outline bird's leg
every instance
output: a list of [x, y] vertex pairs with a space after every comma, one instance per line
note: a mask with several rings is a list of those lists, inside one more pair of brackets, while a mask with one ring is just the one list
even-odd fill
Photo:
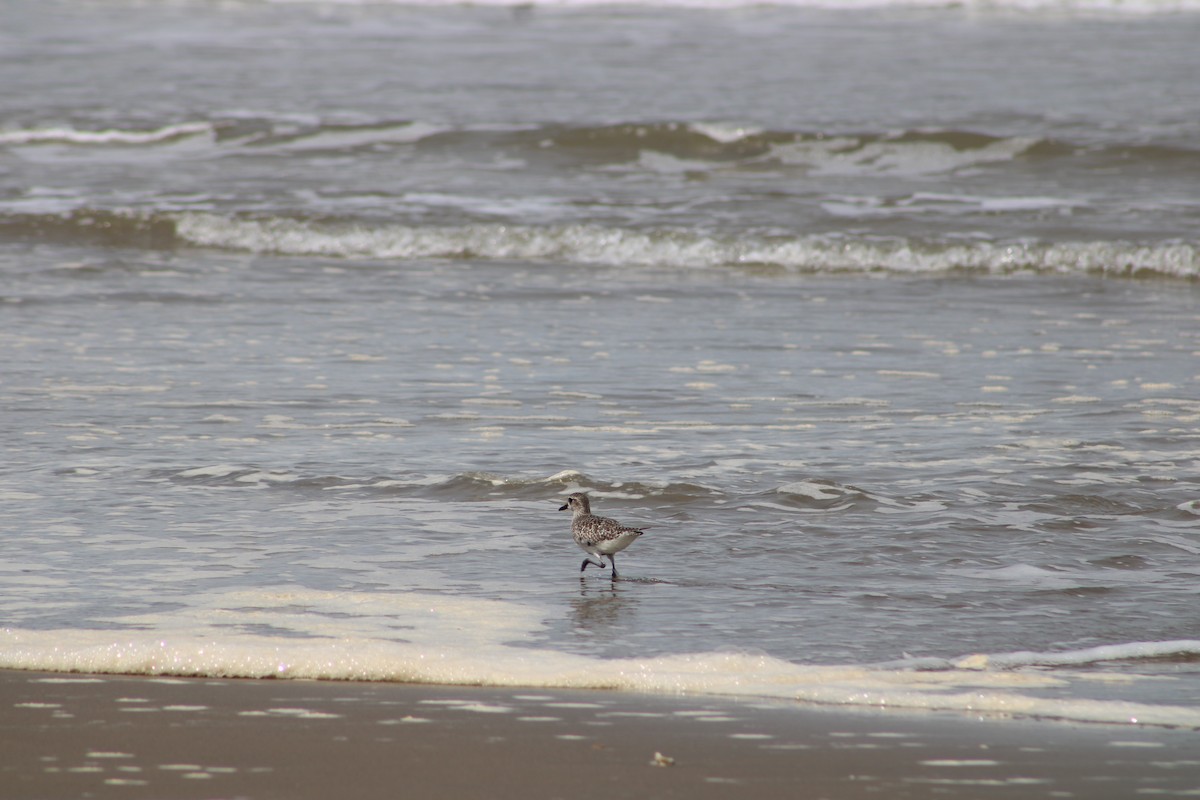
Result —
[[588, 566], [594, 564], [590, 557], [586, 557], [582, 562], [580, 570], [581, 573], [585, 571]]
[[615, 581], [619, 576], [615, 564], [615, 554], [609, 556], [610, 561], [612, 566], [612, 571], [611, 576]]

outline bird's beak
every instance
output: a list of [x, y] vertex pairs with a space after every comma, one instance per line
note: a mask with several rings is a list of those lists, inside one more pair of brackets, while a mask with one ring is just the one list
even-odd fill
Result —
[[564, 511], [562, 510], [567, 510], [569, 506], [568, 504], [564, 504], [557, 510]]

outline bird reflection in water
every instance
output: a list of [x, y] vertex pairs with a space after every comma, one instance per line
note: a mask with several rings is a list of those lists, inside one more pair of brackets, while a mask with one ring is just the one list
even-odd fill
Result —
[[636, 611], [637, 601], [619, 582], [605, 582], [589, 581], [581, 576], [579, 596], [571, 600], [571, 618], [576, 628], [584, 631], [593, 636], [611, 629], [621, 628], [628, 629], [627, 618]]

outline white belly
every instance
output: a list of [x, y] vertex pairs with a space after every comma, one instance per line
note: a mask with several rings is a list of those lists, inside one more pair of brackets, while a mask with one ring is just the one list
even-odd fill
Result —
[[590, 542], [583, 541], [577, 542], [584, 551], [593, 555], [612, 555], [628, 547], [641, 534], [637, 532], [630, 532], [611, 539], [607, 539]]

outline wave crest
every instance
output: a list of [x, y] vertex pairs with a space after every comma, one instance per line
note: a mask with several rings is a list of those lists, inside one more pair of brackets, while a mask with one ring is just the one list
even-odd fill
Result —
[[98, 146], [111, 145], [126, 146], [155, 145], [197, 136], [215, 137], [216, 128], [212, 123], [201, 121], [170, 124], [155, 128], [141, 129], [115, 128], [90, 130], [68, 126], [56, 126], [0, 130], [0, 146], [43, 145]]
[[175, 232], [181, 242], [197, 246], [286, 255], [384, 259], [456, 259], [507, 260], [643, 267], [707, 268], [737, 266], [766, 268], [799, 273], [852, 272], [938, 273], [959, 271], [994, 273], [1022, 272], [1192, 278], [1200, 276], [1200, 252], [1194, 243], [1180, 241], [1155, 244], [1124, 242], [981, 242], [954, 244], [896, 239], [856, 239], [837, 236], [719, 235], [667, 228], [635, 230], [589, 225], [531, 226], [488, 224], [433, 226], [332, 224], [285, 218], [249, 219], [188, 212], [177, 217]]
[[548, 264], [691, 269], [738, 268], [799, 274], [866, 273], [928, 274], [961, 273], [1008, 274], [1021, 272], [1195, 279], [1200, 277], [1200, 243], [1182, 240], [1142, 243], [1119, 240], [1059, 242], [1011, 241], [948, 242], [902, 238], [736, 233], [721, 234], [674, 228], [631, 229], [590, 224], [532, 226], [489, 223], [421, 226], [272, 216], [263, 218], [200, 212], [165, 213], [83, 209], [59, 214], [0, 214], [0, 234], [19, 239], [95, 242], [110, 246], [144, 248], [204, 247], [246, 253], [388, 261], [441, 260], [520, 261]]

